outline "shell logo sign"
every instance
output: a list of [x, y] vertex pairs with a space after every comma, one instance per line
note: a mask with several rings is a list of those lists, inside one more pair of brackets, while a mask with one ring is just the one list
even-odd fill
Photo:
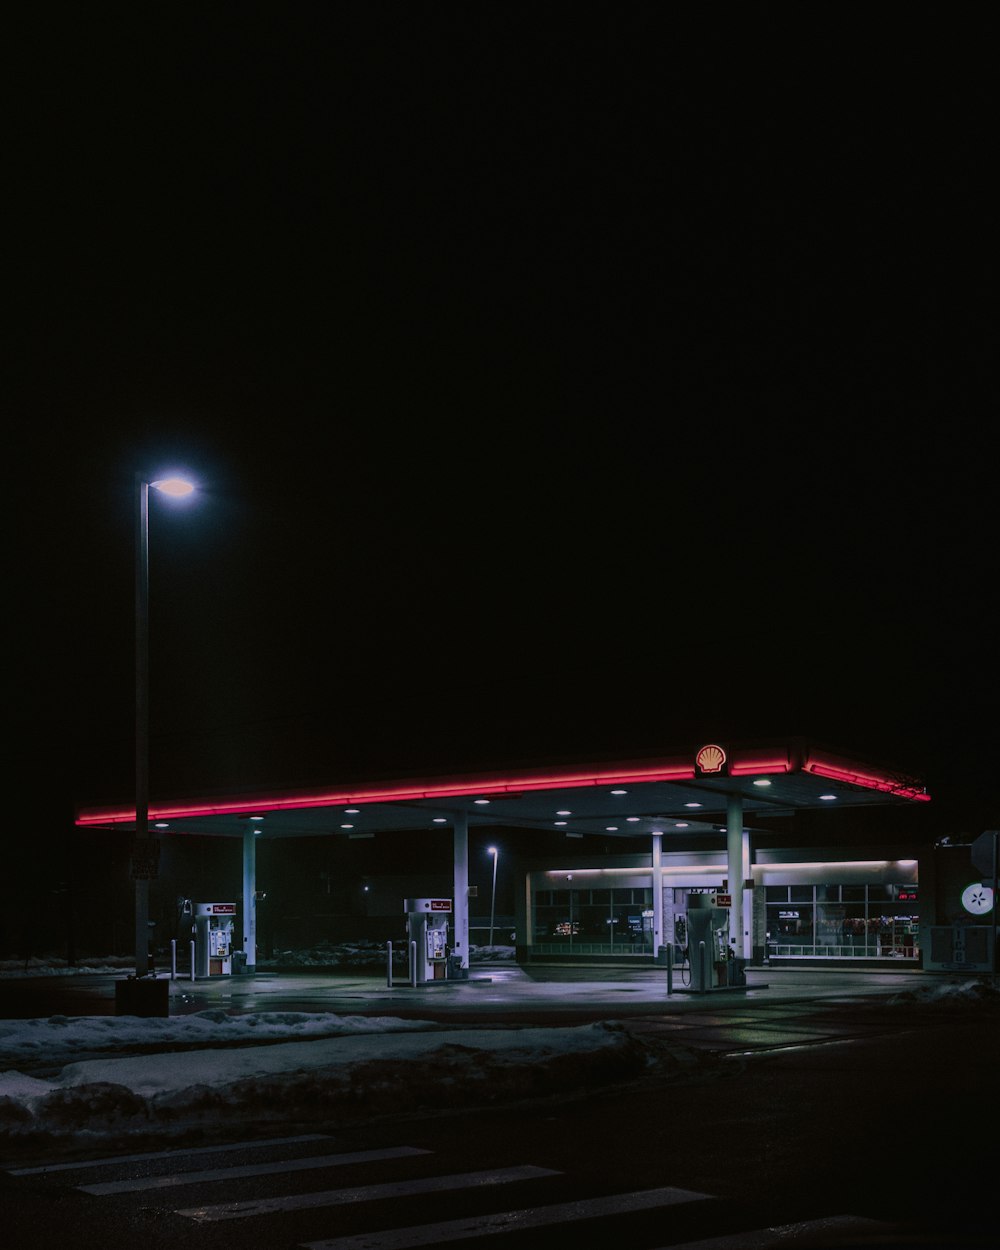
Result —
[[695, 760], [698, 770], [703, 774], [722, 774], [727, 757], [723, 748], [716, 744], [707, 744], [697, 752]]

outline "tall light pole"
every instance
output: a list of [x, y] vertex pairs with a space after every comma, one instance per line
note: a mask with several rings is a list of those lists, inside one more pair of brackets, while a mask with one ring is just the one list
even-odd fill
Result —
[[149, 670], [148, 499], [149, 485], [170, 497], [184, 497], [195, 489], [191, 483], [176, 476], [148, 482], [142, 473], [136, 473], [135, 662], [135, 752], [136, 814], [131, 870], [135, 885], [135, 977], [140, 978], [149, 974], [149, 880], [157, 874], [159, 840], [150, 836], [148, 816], [149, 794]]
[[489, 946], [493, 947], [495, 912], [496, 880], [497, 876], [498, 848], [492, 846], [487, 849], [493, 857], [491, 907]]

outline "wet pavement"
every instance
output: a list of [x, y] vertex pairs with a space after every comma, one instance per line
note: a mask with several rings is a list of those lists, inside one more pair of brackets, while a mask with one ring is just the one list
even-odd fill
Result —
[[[806, 1003], [867, 1002], [873, 1007], [897, 995], [942, 985], [942, 974], [909, 970], [887, 971], [747, 969], [747, 987], [691, 993], [675, 971], [670, 993], [665, 968], [615, 969], [593, 967], [535, 966], [524, 968], [508, 963], [473, 965], [466, 980], [440, 981], [414, 987], [396, 977], [390, 987], [385, 974], [315, 971], [267, 971], [195, 981], [165, 977], [169, 1016], [176, 1016], [214, 1009], [237, 1015], [266, 1012], [297, 1012], [418, 1018], [444, 1022], [491, 1024], [570, 1024], [602, 1019], [669, 1018], [679, 1020], [696, 1013], [702, 1027], [711, 1029], [720, 1013], [728, 1027], [758, 1025], [763, 1011], [772, 1030], [784, 1016], [799, 1018]], [[0, 979], [0, 1019], [116, 1014], [116, 983], [126, 978], [121, 974]]]

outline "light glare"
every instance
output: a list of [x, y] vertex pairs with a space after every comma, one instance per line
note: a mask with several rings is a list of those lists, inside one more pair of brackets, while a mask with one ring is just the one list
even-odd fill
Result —
[[173, 497], [180, 497], [188, 495], [194, 491], [194, 484], [180, 477], [171, 477], [151, 482], [151, 486], [163, 493]]

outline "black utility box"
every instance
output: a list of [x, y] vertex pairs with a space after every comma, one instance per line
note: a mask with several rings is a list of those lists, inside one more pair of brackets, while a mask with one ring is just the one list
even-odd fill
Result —
[[115, 982], [115, 1016], [158, 1017], [169, 1017], [169, 978], [147, 977], [132, 977]]

